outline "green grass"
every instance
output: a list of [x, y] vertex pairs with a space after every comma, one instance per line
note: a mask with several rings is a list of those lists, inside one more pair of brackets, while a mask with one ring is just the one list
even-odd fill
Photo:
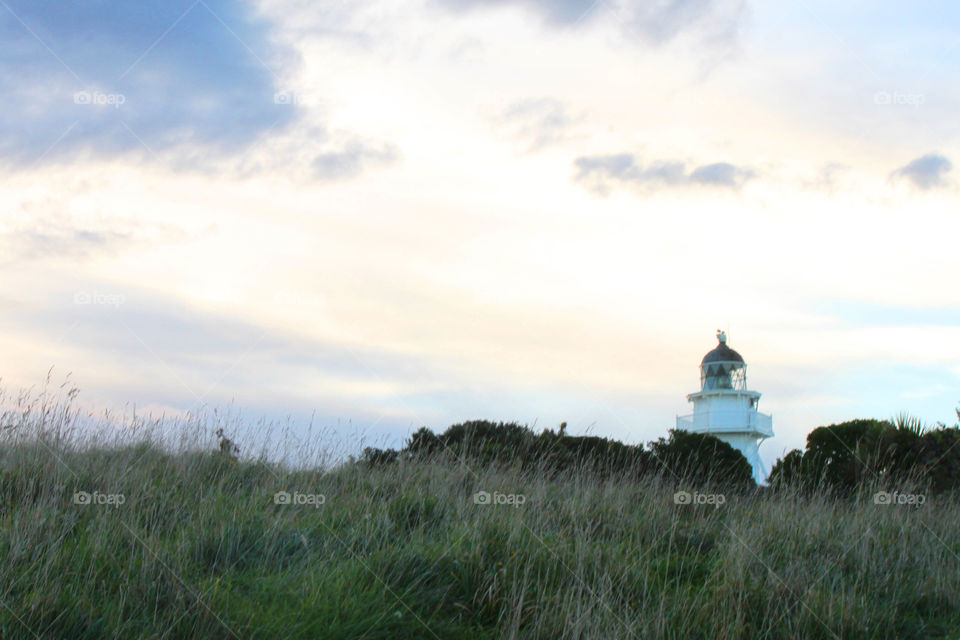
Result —
[[[573, 471], [558, 477], [506, 468], [480, 468], [443, 458], [376, 468], [348, 465], [326, 471], [293, 470], [259, 461], [232, 462], [211, 451], [169, 451], [135, 440], [97, 445], [38, 429], [0, 442], [0, 638], [644, 638], [960, 638], [960, 507], [954, 496], [929, 497], [923, 506], [874, 505], [870, 487], [850, 501], [790, 492], [728, 494], [722, 507], [674, 504], [675, 489], [701, 490], [670, 478], [601, 481]], [[523, 506], [475, 504], [473, 494], [478, 491], [524, 494]], [[74, 504], [76, 491], [123, 494], [123, 505]], [[324, 495], [323, 505], [274, 504], [277, 491]]]

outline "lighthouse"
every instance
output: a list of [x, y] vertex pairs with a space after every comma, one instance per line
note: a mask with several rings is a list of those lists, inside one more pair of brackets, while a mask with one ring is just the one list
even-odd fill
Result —
[[717, 331], [718, 346], [704, 356], [700, 366], [700, 391], [687, 395], [687, 401], [693, 403], [694, 414], [676, 417], [677, 428], [691, 432], [712, 435], [729, 444], [743, 454], [751, 466], [754, 479], [759, 483], [765, 482], [766, 476], [758, 451], [760, 443], [765, 439], [773, 436], [772, 416], [758, 412], [759, 392], [748, 390], [746, 378], [746, 364], [741, 355], [727, 345], [727, 336], [723, 331]]

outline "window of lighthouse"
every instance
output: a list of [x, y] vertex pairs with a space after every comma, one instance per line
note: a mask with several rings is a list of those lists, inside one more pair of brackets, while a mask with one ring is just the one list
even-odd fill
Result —
[[706, 367], [704, 385], [704, 389], [729, 389], [733, 388], [731, 377], [731, 369], [722, 364], [711, 364]]
[[701, 368], [702, 390], [719, 390], [734, 389], [741, 390], [745, 389], [745, 372], [744, 367], [741, 363], [729, 362], [721, 362], [717, 363], [709, 363]]

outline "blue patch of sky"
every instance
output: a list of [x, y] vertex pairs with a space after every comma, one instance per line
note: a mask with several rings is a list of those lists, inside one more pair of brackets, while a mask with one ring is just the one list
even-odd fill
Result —
[[7, 0], [0, 10], [0, 88], [4, 95], [4, 108], [0, 115], [0, 156], [18, 166], [34, 161], [134, 152], [147, 155], [186, 145], [217, 153], [240, 149], [271, 128], [280, 128], [296, 119], [296, 104], [276, 100], [283, 72], [298, 61], [296, 55], [274, 41], [270, 24], [253, 14], [250, 4], [228, 0], [139, 0], [135, 2], [96, 0]]

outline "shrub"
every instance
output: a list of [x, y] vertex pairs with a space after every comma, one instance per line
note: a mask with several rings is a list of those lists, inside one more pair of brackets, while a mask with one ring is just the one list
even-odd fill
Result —
[[901, 414], [895, 421], [855, 420], [817, 428], [808, 435], [805, 451], [793, 450], [775, 464], [770, 476], [771, 484], [777, 487], [792, 486], [807, 491], [822, 490], [839, 495], [851, 495], [871, 481], [886, 484], [917, 483], [931, 491], [940, 492], [960, 487], [960, 445], [960, 427], [925, 429], [920, 421]]
[[559, 473], [574, 469], [607, 477], [621, 474], [638, 475], [653, 469], [650, 454], [640, 446], [627, 445], [611, 439], [589, 436], [565, 436], [565, 422], [558, 433], [548, 429], [538, 434], [527, 427], [516, 423], [499, 423], [477, 420], [454, 425], [438, 436], [424, 427], [414, 433], [401, 453], [408, 460], [446, 453], [482, 466], [492, 464], [515, 466], [528, 470], [537, 469], [549, 473]]
[[363, 451], [360, 460], [361, 463], [371, 467], [375, 467], [389, 465], [395, 462], [398, 458], [399, 452], [392, 449], [383, 449], [367, 447]]
[[650, 448], [657, 462], [662, 468], [666, 476], [672, 476], [688, 482], [726, 486], [732, 489], [755, 487], [750, 465], [743, 454], [730, 445], [710, 435], [693, 433], [682, 430], [672, 429], [668, 439], [661, 438], [651, 443]]

